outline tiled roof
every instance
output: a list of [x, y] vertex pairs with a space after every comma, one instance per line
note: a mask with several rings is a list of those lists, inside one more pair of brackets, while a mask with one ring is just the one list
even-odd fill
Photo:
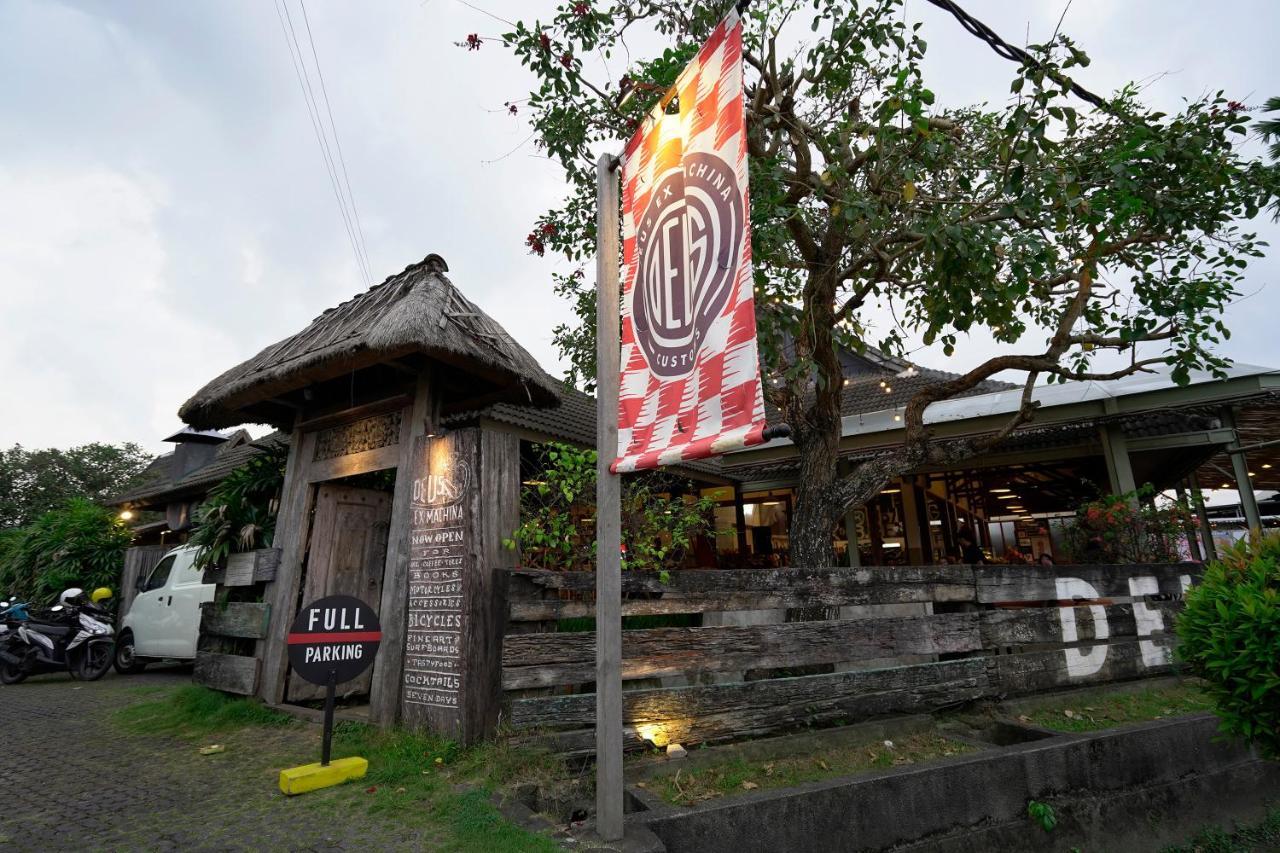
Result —
[[168, 471], [173, 458], [172, 452], [159, 457], [149, 470], [154, 469], [155, 475], [153, 479], [112, 499], [113, 504], [132, 504], [156, 502], [170, 496], [177, 498], [206, 491], [269, 446], [286, 445], [290, 439], [286, 433], [276, 432], [254, 441], [243, 443], [228, 443], [219, 449], [212, 461], [175, 481], [170, 478]]

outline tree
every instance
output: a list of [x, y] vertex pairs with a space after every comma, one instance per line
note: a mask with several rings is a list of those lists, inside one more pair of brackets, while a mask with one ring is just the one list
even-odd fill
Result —
[[276, 444], [264, 450], [236, 469], [211, 489], [199, 508], [189, 543], [199, 548], [195, 563], [201, 569], [225, 564], [227, 555], [269, 547], [273, 541], [288, 453], [287, 446]]
[[[1263, 111], [1272, 115], [1267, 118], [1260, 119], [1256, 122], [1255, 127], [1261, 139], [1268, 147], [1268, 155], [1272, 162], [1272, 167], [1274, 171], [1280, 172], [1280, 96], [1272, 96], [1266, 101], [1263, 107]], [[1271, 208], [1275, 221], [1280, 221], [1280, 198], [1272, 203]]]
[[110, 511], [83, 498], [73, 498], [61, 506], [43, 513], [25, 527], [0, 531], [0, 594], [16, 593], [20, 598], [39, 603], [51, 602], [65, 588], [75, 586], [88, 590], [105, 585], [114, 587], [119, 578], [125, 552], [132, 538], [129, 528]]
[[81, 498], [100, 504], [134, 484], [154, 458], [134, 442], [117, 445], [91, 443], [64, 450], [56, 449], [28, 450], [19, 445], [0, 452], [0, 529], [24, 526], [31, 523], [42, 514], [63, 505], [70, 499]]
[[[1219, 318], [1260, 243], [1234, 223], [1254, 216], [1272, 197], [1278, 179], [1261, 163], [1237, 153], [1248, 119], [1219, 93], [1187, 101], [1176, 115], [1143, 106], [1136, 85], [1124, 88], [1095, 108], [1078, 99], [1070, 75], [1090, 62], [1065, 34], [1028, 48], [1004, 104], [944, 109], [921, 75], [926, 41], [904, 17], [900, 0], [759, 1], [745, 11], [744, 47], [755, 287], [766, 396], [789, 423], [801, 463], [791, 534], [793, 563], [819, 566], [834, 561], [830, 532], [847, 509], [870, 500], [890, 478], [926, 464], [952, 464], [985, 450], [1034, 417], [1032, 390], [1039, 381], [1111, 380], [1161, 365], [1181, 384], [1193, 369], [1221, 370], [1228, 362], [1212, 350], [1228, 332]], [[564, 170], [569, 197], [539, 220], [526, 240], [530, 250], [582, 262], [594, 254], [595, 154], [620, 148], [727, 10], [724, 1], [640, 0], [619, 3], [565, 2], [550, 21], [515, 22], [501, 40], [537, 78], [525, 105], [538, 146]], [[916, 337], [952, 356], [975, 333], [1018, 350], [986, 359], [958, 378], [922, 388], [904, 408], [905, 443], [845, 475], [837, 473], [842, 381], [838, 347], [901, 354]], [[965, 392], [1000, 372], [1021, 378], [1022, 406], [997, 432], [976, 440], [937, 442], [923, 423], [929, 405]], [[556, 343], [571, 363], [569, 379], [589, 387], [594, 373], [594, 288], [580, 269], [555, 277], [555, 291], [569, 299], [577, 321], [555, 330]], [[597, 59], [627, 62], [621, 79], [592, 84], [582, 66]], [[629, 45], [645, 28], [670, 46], [650, 59], [633, 55]], [[876, 334], [872, 317], [891, 310], [897, 325]]]

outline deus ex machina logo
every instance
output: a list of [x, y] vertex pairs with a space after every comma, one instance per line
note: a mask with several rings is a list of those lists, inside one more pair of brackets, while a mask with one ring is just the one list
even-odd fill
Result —
[[744, 204], [734, 170], [714, 153], [686, 153], [679, 168], [668, 171], [659, 179], [637, 229], [637, 276], [633, 291], [633, 314], [637, 339], [653, 373], [666, 379], [691, 373], [705, 335], [729, 299], [735, 282], [744, 228]]

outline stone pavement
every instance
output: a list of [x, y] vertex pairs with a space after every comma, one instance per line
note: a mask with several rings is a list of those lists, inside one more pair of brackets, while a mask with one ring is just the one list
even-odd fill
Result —
[[112, 672], [96, 683], [75, 682], [66, 675], [44, 675], [15, 686], [0, 686], [0, 851], [141, 850], [152, 851], [441, 849], [429, 827], [409, 825], [390, 816], [370, 815], [348, 786], [290, 799], [279, 793], [275, 779], [281, 767], [318, 760], [319, 727], [302, 725], [210, 736], [210, 741], [226, 744], [226, 753], [202, 757], [197, 750], [205, 742], [125, 733], [109, 719], [118, 707], [147, 698], [148, 689], [190, 682], [189, 670], [178, 669], [122, 677]]

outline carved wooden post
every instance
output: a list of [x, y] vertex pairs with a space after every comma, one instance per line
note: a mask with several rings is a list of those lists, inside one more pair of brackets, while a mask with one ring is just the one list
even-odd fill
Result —
[[416, 440], [407, 476], [411, 484], [410, 522], [408, 528], [407, 614], [400, 707], [401, 720], [410, 728], [427, 728], [468, 745], [492, 733], [497, 721], [502, 697], [501, 678], [502, 639], [505, 632], [507, 580], [516, 555], [502, 546], [518, 524], [519, 469], [518, 437], [472, 427]]

